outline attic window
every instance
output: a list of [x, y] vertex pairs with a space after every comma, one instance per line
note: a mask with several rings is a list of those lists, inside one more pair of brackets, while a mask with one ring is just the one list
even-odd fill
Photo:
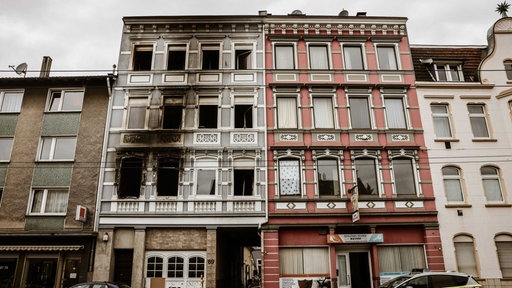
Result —
[[463, 82], [464, 80], [462, 69], [462, 65], [461, 64], [447, 63], [434, 63], [435, 72], [436, 76], [436, 80], [442, 82]]

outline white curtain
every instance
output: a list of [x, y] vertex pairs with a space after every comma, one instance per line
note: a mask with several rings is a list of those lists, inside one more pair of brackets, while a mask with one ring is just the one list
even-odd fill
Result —
[[500, 202], [503, 201], [500, 184], [498, 179], [483, 179], [483, 183], [485, 194], [488, 202], [489, 201], [496, 201]]
[[368, 104], [368, 98], [349, 98], [350, 112], [351, 124], [352, 128], [371, 128], [370, 119], [369, 109]]
[[1, 108], [0, 111], [3, 112], [19, 112], [21, 109], [21, 105], [23, 97], [23, 93], [19, 92], [5, 92], [4, 95]]
[[329, 274], [329, 256], [327, 248], [303, 248], [304, 270], [304, 274]]
[[56, 141], [53, 159], [74, 159], [75, 150], [76, 144], [76, 138], [74, 137], [70, 137], [68, 138], [56, 138]]
[[378, 52], [379, 64], [379, 68], [382, 70], [396, 70], [398, 69], [397, 64], [395, 50], [393, 47], [379, 47], [377, 48]]
[[403, 102], [401, 98], [386, 98], [385, 101], [387, 121], [388, 123], [388, 128], [406, 128], [406, 121]]
[[329, 69], [328, 55], [326, 46], [319, 46], [311, 45], [313, 46], [309, 46], [309, 50], [310, 68], [313, 69]]
[[497, 252], [499, 260], [501, 270], [503, 278], [512, 278], [512, 242], [496, 242]]
[[455, 242], [455, 251], [458, 269], [458, 271], [474, 276], [478, 276], [478, 272], [476, 266], [476, 261], [474, 251], [474, 246], [472, 242]]
[[344, 57], [345, 69], [352, 70], [363, 70], [363, 64], [361, 48], [360, 46], [347, 46], [345, 47], [344, 48]]
[[444, 186], [447, 199], [448, 202], [462, 202], [463, 200], [462, 192], [461, 187], [460, 180], [458, 179], [444, 179]]
[[435, 133], [436, 137], [441, 138], [452, 138], [450, 126], [449, 119], [448, 117], [434, 117], [434, 125]]
[[34, 190], [31, 212], [35, 213], [39, 213], [41, 212], [42, 202], [44, 194], [44, 190]]
[[129, 107], [129, 114], [128, 129], [140, 129], [144, 128], [146, 112], [146, 107]]
[[45, 212], [48, 213], [66, 213], [67, 209], [68, 197], [68, 191], [62, 190], [48, 190], [47, 195], [45, 206]]
[[334, 128], [333, 114], [333, 110], [332, 99], [328, 98], [313, 98], [313, 105], [315, 124], [315, 128]]
[[329, 274], [329, 256], [328, 249], [314, 247], [316, 248], [282, 248], [279, 250], [280, 260], [280, 274], [287, 275], [321, 274]]
[[303, 265], [303, 256], [301, 248], [279, 248], [280, 263], [279, 261], [280, 269], [280, 274], [293, 275], [304, 274]]
[[278, 128], [297, 128], [297, 107], [295, 98], [277, 98], [278, 121]]
[[405, 245], [403, 246], [382, 246], [378, 248], [379, 270], [382, 272], [410, 272], [414, 268], [422, 268], [426, 267], [423, 247], [419, 245]]
[[9, 160], [10, 158], [11, 153], [12, 149], [13, 138], [0, 138], [0, 160]]
[[286, 46], [282, 45], [284, 46], [275, 46], [275, 68], [278, 69], [294, 69], [295, 67], [294, 62], [294, 50], [293, 46], [289, 45], [290, 46]]

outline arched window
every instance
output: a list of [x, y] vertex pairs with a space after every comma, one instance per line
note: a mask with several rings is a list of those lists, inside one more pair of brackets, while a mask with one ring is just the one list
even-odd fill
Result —
[[453, 242], [454, 240], [455, 253], [457, 264], [458, 271], [477, 277], [478, 273], [474, 246], [473, 237], [466, 235], [459, 235], [454, 237]]
[[162, 277], [163, 263], [163, 259], [162, 257], [152, 256], [154, 257], [149, 257], [147, 261], [147, 277], [149, 278], [158, 277], [158, 278]]
[[512, 235], [502, 234], [495, 237], [495, 241], [500, 267], [502, 274], [502, 278], [512, 278]]
[[481, 173], [484, 191], [486, 197], [488, 202], [502, 202], [503, 198], [500, 180], [499, 174], [499, 170], [497, 168], [490, 166], [485, 166], [480, 169]]
[[461, 179], [461, 173], [459, 168], [451, 166], [447, 166], [442, 168], [442, 172], [445, 192], [446, 197], [448, 202], [463, 202], [464, 200]]
[[175, 256], [173, 257], [168, 258], [167, 271], [167, 277], [170, 278], [181, 278], [183, 277], [184, 265], [184, 258]]

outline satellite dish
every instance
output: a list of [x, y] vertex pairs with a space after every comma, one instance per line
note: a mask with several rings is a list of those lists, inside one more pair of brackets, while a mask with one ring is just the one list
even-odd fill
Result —
[[12, 69], [19, 75], [24, 74], [22, 75], [26, 76], [27, 67], [28, 67], [26, 63], [22, 63], [15, 67], [12, 65], [8, 66]]

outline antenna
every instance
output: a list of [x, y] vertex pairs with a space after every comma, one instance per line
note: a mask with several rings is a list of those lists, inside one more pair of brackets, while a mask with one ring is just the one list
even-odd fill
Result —
[[15, 65], [9, 65], [9, 69], [10, 68], [14, 71], [19, 75], [23, 74], [25, 78], [27, 69], [27, 65], [26, 63], [22, 63], [15, 67], [13, 66]]

